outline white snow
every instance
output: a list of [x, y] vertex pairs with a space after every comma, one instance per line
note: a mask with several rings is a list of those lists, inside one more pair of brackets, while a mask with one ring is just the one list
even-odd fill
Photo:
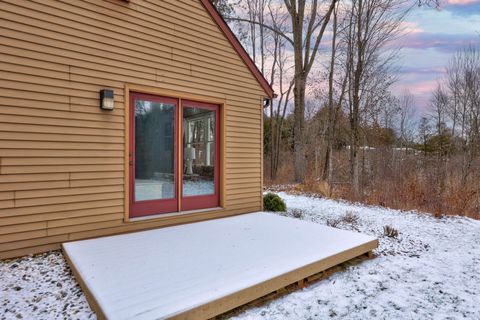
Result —
[[375, 241], [375, 238], [355, 232], [346, 231], [268, 213], [253, 213], [243, 215], [166, 228], [128, 234], [74, 242], [64, 244], [65, 251], [108, 319], [161, 319], [168, 318], [200, 306], [337, 254]]
[[[321, 224], [335, 224], [339, 228], [359, 231], [380, 238], [380, 248], [376, 250], [377, 258], [356, 264], [345, 264], [343, 270], [335, 273], [331, 277], [255, 308], [245, 307], [238, 313], [228, 315], [238, 319], [345, 319], [480, 319], [480, 221], [457, 217], [439, 219], [420, 213], [399, 211], [300, 196], [294, 196], [281, 193], [289, 208], [288, 214]], [[17, 319], [17, 314], [26, 319], [94, 319], [85, 299], [69, 273], [61, 254], [57, 251], [48, 254], [0, 262], [0, 319]], [[400, 232], [398, 240], [382, 236], [384, 225], [391, 225]], [[346, 222], [344, 218], [346, 214], [359, 218], [355, 223]]]
[[[480, 319], [480, 221], [458, 217], [436, 219], [428, 215], [412, 212], [403, 212], [376, 207], [369, 207], [323, 199], [317, 199], [280, 193], [289, 208], [289, 214], [302, 215], [302, 219], [322, 224], [337, 223], [339, 228], [353, 230], [379, 237], [380, 245], [376, 252], [377, 258], [354, 265], [347, 266], [344, 271], [335, 273], [332, 277], [311, 286], [270, 302], [260, 308], [246, 309], [236, 319], [322, 319], [326, 318], [347, 319]], [[391, 225], [400, 232], [397, 240], [382, 236], [384, 225]], [[352, 224], [341, 221], [346, 215], [358, 217], [358, 221]]]
[[91, 310], [81, 289], [73, 277], [67, 264], [59, 250], [35, 256], [26, 256], [21, 258], [5, 261], [0, 261], [0, 319], [5, 320], [16, 319], [37, 320], [92, 319], [96, 319], [95, 315]]

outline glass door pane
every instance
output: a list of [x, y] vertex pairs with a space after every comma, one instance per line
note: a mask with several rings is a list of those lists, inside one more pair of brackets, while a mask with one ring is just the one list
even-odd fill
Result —
[[183, 196], [187, 196], [210, 195], [215, 193], [215, 184], [214, 180], [215, 164], [215, 111], [191, 107], [186, 107], [183, 109], [184, 129], [184, 163], [183, 186]]
[[183, 109], [183, 167], [182, 190], [182, 210], [190, 210], [218, 206], [218, 147], [217, 143], [218, 135], [218, 125], [217, 121], [218, 107], [201, 103], [189, 102], [184, 102]]
[[135, 201], [141, 201], [159, 199], [170, 199], [175, 197], [174, 147], [175, 105], [158, 102], [139, 100], [135, 100], [135, 153], [136, 157], [135, 174]]

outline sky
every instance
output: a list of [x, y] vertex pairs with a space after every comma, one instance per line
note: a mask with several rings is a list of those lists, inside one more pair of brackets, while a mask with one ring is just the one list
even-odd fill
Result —
[[480, 0], [443, 0], [440, 10], [425, 7], [417, 8], [407, 17], [404, 25], [405, 35], [398, 40], [401, 47], [401, 56], [398, 62], [399, 66], [399, 80], [393, 88], [394, 93], [399, 94], [407, 88], [414, 95], [417, 108], [417, 116], [428, 112], [430, 97], [438, 79], [445, 75], [445, 70], [449, 60], [453, 53], [470, 44], [480, 46]]

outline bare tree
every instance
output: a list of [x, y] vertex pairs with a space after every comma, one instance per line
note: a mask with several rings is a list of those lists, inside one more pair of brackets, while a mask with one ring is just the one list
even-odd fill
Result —
[[430, 125], [429, 118], [425, 116], [422, 116], [419, 122], [418, 131], [418, 137], [422, 147], [423, 154], [426, 158], [427, 152], [427, 142], [430, 137], [431, 133], [431, 127]]
[[[268, 53], [275, 58], [272, 64], [271, 83], [274, 83], [277, 78], [278, 96], [275, 101], [276, 107], [272, 101], [270, 108], [271, 151], [270, 173], [270, 177], [272, 181], [276, 179], [279, 166], [283, 127], [288, 105], [291, 101], [291, 94], [294, 83], [289, 74], [290, 66], [288, 65], [289, 57], [287, 53], [286, 43], [286, 39], [282, 37], [279, 33], [274, 32], [272, 35], [274, 45], [273, 52]], [[269, 6], [270, 19], [279, 30], [285, 31], [286, 17], [281, 15], [279, 7]]]
[[305, 126], [305, 107], [306, 85], [308, 77], [316, 60], [318, 51], [326, 29], [328, 25], [335, 6], [338, 0], [327, 0], [323, 1], [315, 0], [284, 0], [273, 5], [283, 6], [289, 19], [290, 30], [286, 31], [281, 28], [272, 21], [268, 24], [251, 18], [231, 18], [228, 20], [242, 21], [261, 26], [280, 35], [293, 47], [294, 65], [293, 83], [294, 103], [294, 143], [295, 181], [300, 182], [304, 180], [306, 165], [304, 136]]
[[295, 181], [300, 182], [304, 180], [306, 167], [304, 135], [305, 115], [305, 103], [306, 83], [309, 74], [315, 61], [320, 44], [329, 21], [336, 4], [337, 0], [330, 0], [326, 13], [321, 15], [318, 0], [309, 1], [303, 0], [294, 1], [284, 0], [286, 6], [291, 18], [293, 39], [292, 43], [294, 50], [295, 71], [294, 82], [294, 132], [295, 174]]
[[415, 111], [415, 98], [411, 92], [405, 89], [400, 96], [399, 100], [398, 119], [398, 130], [400, 142], [400, 146], [403, 147], [407, 145], [412, 142], [414, 133], [415, 121], [414, 123]]
[[449, 102], [449, 98], [442, 84], [438, 83], [432, 95], [431, 102], [431, 108], [433, 113], [432, 116], [435, 122], [436, 134], [439, 136], [446, 134], [446, 119], [448, 108]]
[[[445, 117], [451, 121], [452, 125], [452, 135], [459, 135], [463, 155], [462, 168], [462, 185], [466, 184], [468, 178], [471, 174], [474, 160], [478, 157], [480, 145], [480, 52], [477, 48], [470, 46], [456, 53], [452, 58], [447, 69], [446, 88], [444, 94], [449, 96], [448, 104], [444, 109]], [[435, 91], [434, 98], [438, 96]]]
[[[336, 133], [336, 129], [338, 114], [342, 105], [345, 96], [347, 81], [347, 77], [345, 72], [341, 72], [340, 82], [338, 95], [336, 99], [334, 90], [335, 84], [335, 80], [334, 80], [337, 55], [340, 43], [337, 39], [339, 26], [338, 19], [339, 4], [338, 3], [333, 12], [332, 37], [330, 63], [328, 75], [328, 98], [327, 107], [328, 109], [326, 135], [326, 146], [323, 170], [322, 171], [322, 180], [327, 181], [328, 185], [331, 185], [333, 177], [333, 166], [332, 162], [333, 156], [333, 146]], [[348, 65], [342, 69], [349, 70]]]
[[351, 4], [348, 27], [343, 34], [343, 40], [346, 44], [347, 53], [346, 57], [349, 68], [348, 73], [348, 109], [350, 124], [350, 181], [354, 194], [358, 196], [360, 191], [358, 151], [360, 142], [361, 115], [362, 109], [366, 110], [385, 98], [385, 93], [393, 81], [390, 70], [394, 56], [381, 51], [383, 47], [398, 36], [401, 24], [407, 12], [404, 7], [408, 1], [388, 0], [352, 0]]

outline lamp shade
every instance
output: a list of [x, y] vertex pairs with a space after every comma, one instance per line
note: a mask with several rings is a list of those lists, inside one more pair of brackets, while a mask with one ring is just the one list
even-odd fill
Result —
[[185, 148], [184, 149], [184, 158], [190, 160], [195, 160], [196, 158], [196, 152], [195, 148], [191, 147], [187, 147]]

